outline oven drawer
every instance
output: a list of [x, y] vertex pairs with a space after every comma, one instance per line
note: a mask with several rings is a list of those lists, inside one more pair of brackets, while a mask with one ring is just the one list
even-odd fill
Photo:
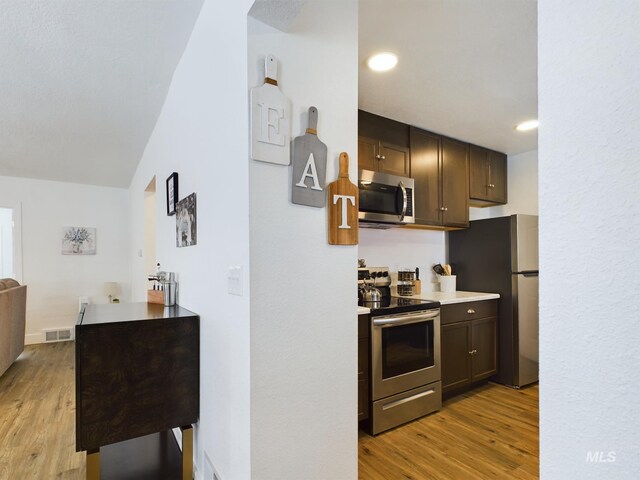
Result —
[[442, 407], [442, 399], [441, 382], [439, 381], [373, 402], [372, 414], [373, 418], [371, 425], [371, 433], [375, 435], [384, 431], [438, 410]]
[[469, 302], [454, 304], [450, 304], [441, 306], [441, 325], [482, 318], [497, 316], [497, 300], [484, 300], [482, 301]]

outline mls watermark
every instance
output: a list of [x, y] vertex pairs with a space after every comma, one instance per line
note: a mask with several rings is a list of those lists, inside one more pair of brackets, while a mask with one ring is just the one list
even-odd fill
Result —
[[611, 463], [616, 462], [616, 451], [610, 451], [606, 452], [604, 451], [588, 451], [586, 457], [586, 463]]

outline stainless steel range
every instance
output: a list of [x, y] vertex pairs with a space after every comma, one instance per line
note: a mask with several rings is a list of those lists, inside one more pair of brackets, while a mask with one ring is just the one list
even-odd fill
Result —
[[388, 268], [384, 267], [359, 268], [359, 281], [367, 282], [367, 278], [374, 277], [377, 288], [381, 289], [382, 301], [371, 305], [361, 299], [358, 304], [371, 308], [371, 360], [370, 365], [372, 384], [371, 390], [372, 412], [369, 431], [374, 435], [437, 410], [441, 409], [440, 324], [440, 303], [435, 302], [390, 296], [389, 286], [391, 282]]

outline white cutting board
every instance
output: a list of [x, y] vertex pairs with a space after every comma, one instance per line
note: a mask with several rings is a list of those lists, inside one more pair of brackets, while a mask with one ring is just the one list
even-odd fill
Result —
[[280, 90], [277, 84], [278, 67], [276, 58], [272, 55], [267, 55], [265, 59], [265, 80], [263, 85], [251, 89], [250, 99], [251, 109], [251, 157], [255, 160], [283, 165], [290, 165], [290, 151], [289, 147], [290, 135], [291, 102]]

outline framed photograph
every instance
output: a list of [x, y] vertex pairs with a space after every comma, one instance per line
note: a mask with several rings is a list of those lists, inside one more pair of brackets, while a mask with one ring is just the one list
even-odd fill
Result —
[[176, 204], [177, 213], [176, 218], [176, 247], [184, 247], [197, 245], [197, 223], [196, 200], [196, 193], [191, 194]]
[[178, 194], [178, 172], [173, 172], [166, 180], [167, 209], [167, 215], [170, 216], [174, 215], [176, 212], [176, 206], [178, 202], [179, 195]]

